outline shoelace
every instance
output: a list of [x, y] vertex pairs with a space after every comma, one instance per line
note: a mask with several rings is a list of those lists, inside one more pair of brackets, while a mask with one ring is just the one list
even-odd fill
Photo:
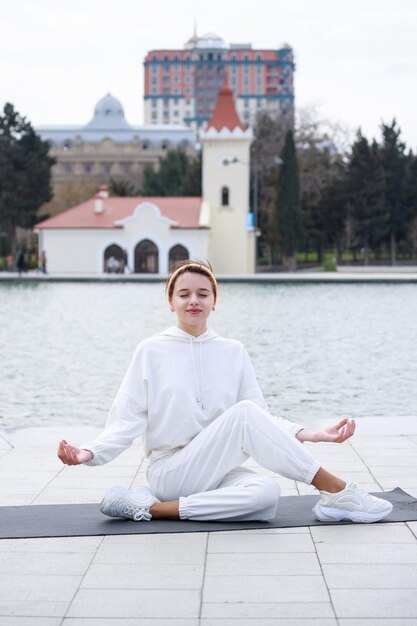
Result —
[[148, 508], [140, 507], [136, 507], [130, 506], [123, 509], [123, 514], [132, 517], [134, 521], [140, 521], [144, 520], [149, 521], [152, 519], [152, 515], [150, 513]]

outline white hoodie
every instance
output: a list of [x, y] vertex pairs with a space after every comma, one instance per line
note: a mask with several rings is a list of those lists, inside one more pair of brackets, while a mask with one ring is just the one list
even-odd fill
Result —
[[[245, 348], [239, 341], [222, 338], [210, 329], [196, 337], [176, 327], [172, 327], [138, 345], [108, 415], [104, 431], [93, 441], [83, 443], [80, 447], [93, 451], [94, 457], [87, 465], [99, 465], [109, 462], [130, 446], [135, 438], [144, 435], [146, 455], [151, 457], [151, 462], [170, 456], [188, 443], [215, 419], [239, 401], [251, 400], [267, 411], [268, 406], [259, 387], [250, 358]], [[304, 427], [281, 418], [276, 418], [280, 424], [295, 435]]]

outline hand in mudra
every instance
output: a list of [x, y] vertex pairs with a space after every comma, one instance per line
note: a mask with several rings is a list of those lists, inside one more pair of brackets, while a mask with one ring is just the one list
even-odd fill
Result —
[[61, 440], [59, 444], [57, 456], [64, 464], [69, 465], [78, 465], [88, 461], [92, 459], [93, 455], [91, 451], [82, 449], [81, 450], [74, 446], [70, 444], [65, 440]]
[[304, 429], [300, 431], [296, 436], [298, 440], [302, 442], [306, 441], [313, 442], [322, 442], [341, 443], [345, 441], [353, 435], [355, 431], [355, 420], [345, 418], [336, 425], [322, 431], [316, 431], [312, 432]]
[[323, 431], [316, 433], [317, 437], [317, 441], [322, 442], [326, 442], [341, 443], [345, 441], [353, 435], [355, 430], [355, 422], [353, 419], [351, 420], [345, 418], [337, 424]]

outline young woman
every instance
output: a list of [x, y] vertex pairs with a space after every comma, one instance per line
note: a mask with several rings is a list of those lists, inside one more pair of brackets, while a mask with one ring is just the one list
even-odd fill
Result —
[[275, 517], [281, 490], [274, 479], [241, 466], [250, 456], [260, 465], [280, 475], [315, 486], [322, 496], [313, 510], [318, 519], [324, 521], [351, 520], [355, 522], [372, 522], [380, 520], [390, 513], [392, 505], [363, 491], [352, 483], [347, 484], [321, 467], [303, 443], [307, 441], [341, 443], [353, 435], [355, 428], [354, 420], [343, 420], [325, 431], [311, 432], [300, 425], [270, 415], [246, 350], [240, 342], [220, 337], [207, 326], [207, 321], [216, 304], [218, 289], [216, 280], [210, 268], [201, 262], [185, 262], [172, 273], [167, 282], [167, 294], [170, 307], [177, 317], [177, 325], [139, 344], [109, 413], [105, 429], [94, 441], [83, 443], [79, 449], [62, 440], [59, 445], [58, 456], [65, 465], [99, 465], [109, 462], [129, 447], [137, 437], [144, 435], [146, 454], [150, 461], [147, 476], [150, 487], [129, 490], [123, 487], [115, 487], [106, 494], [99, 508], [105, 515], [132, 519], [136, 521], [163, 518], [198, 520], [270, 520]]

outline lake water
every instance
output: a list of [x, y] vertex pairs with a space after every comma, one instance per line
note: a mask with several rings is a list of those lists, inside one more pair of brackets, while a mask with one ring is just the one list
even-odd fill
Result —
[[[271, 285], [221, 284], [217, 309], [210, 319], [210, 327], [223, 336], [239, 339], [246, 345], [253, 360], [261, 387], [273, 413], [299, 422], [306, 418], [326, 418], [417, 415], [417, 289], [416, 285], [370, 284], [285, 284]], [[175, 318], [166, 306], [163, 284], [43, 283], [0, 285], [0, 428], [65, 424], [101, 426], [137, 343], [175, 323]]]

